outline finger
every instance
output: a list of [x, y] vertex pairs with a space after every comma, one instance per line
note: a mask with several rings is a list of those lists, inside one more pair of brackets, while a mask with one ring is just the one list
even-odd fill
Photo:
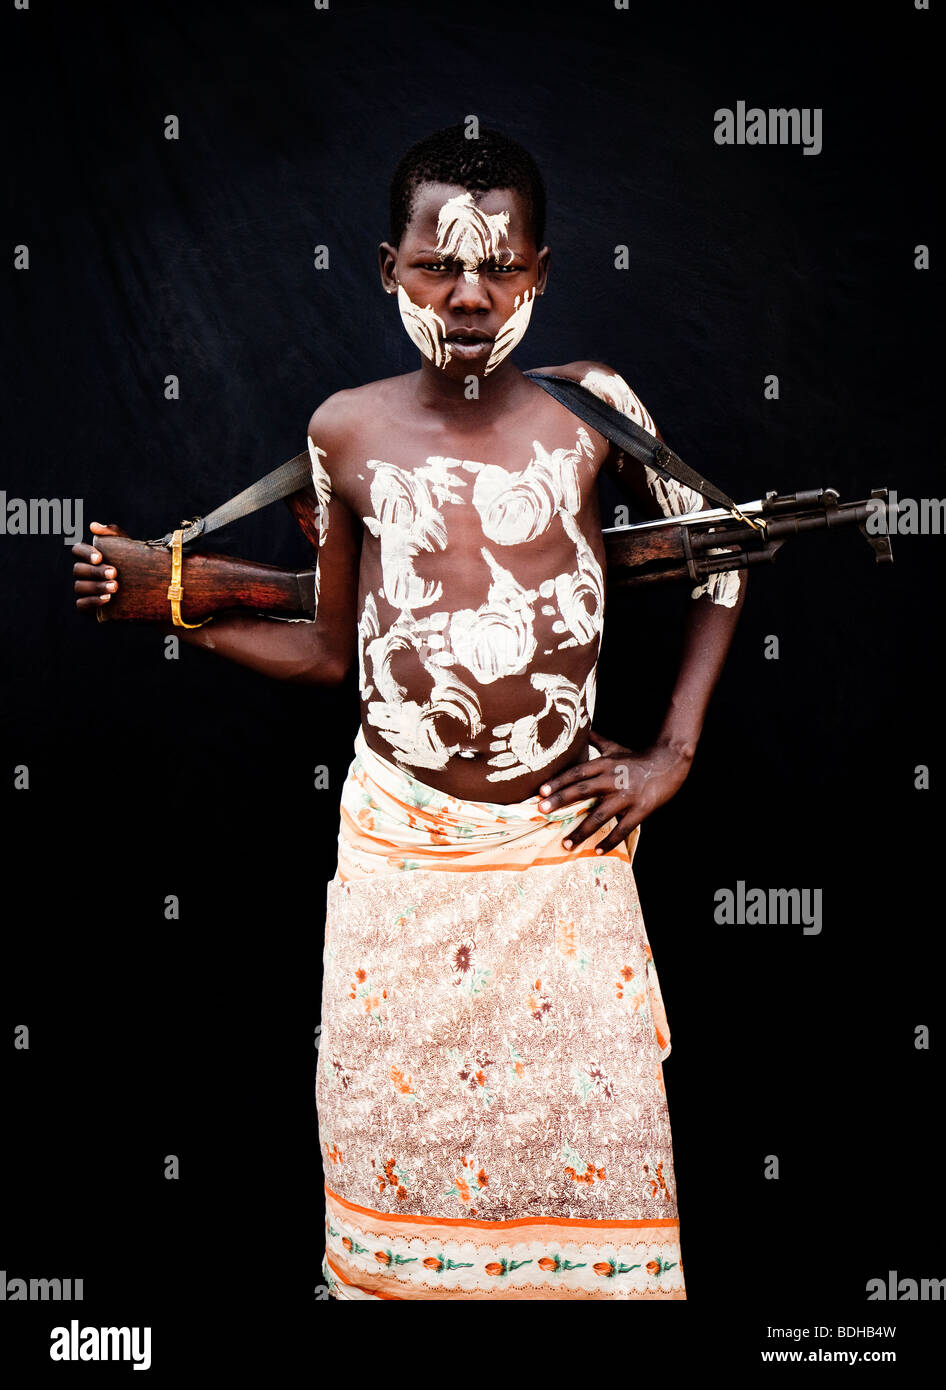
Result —
[[85, 543], [80, 543], [72, 547], [72, 553], [77, 559], [94, 564], [100, 563], [103, 558], [102, 553], [93, 546]]
[[93, 608], [97, 608], [110, 601], [111, 595], [106, 594], [94, 597], [80, 597], [76, 599], [76, 607], [80, 610], [85, 610]]
[[[546, 799], [551, 799], [554, 805], [554, 799], [562, 789], [584, 778], [600, 774], [601, 770], [597, 760], [577, 764], [543, 783], [540, 789], [540, 794]], [[546, 809], [544, 799], [539, 808]]]
[[625, 797], [605, 797], [598, 806], [588, 813], [563, 841], [563, 846], [567, 849], [576, 847], [617, 814], [627, 810], [627, 802]]
[[604, 773], [578, 780], [561, 789], [556, 794], [540, 801], [540, 809], [544, 811], [573, 804], [589, 797], [601, 797], [615, 790], [613, 780]]
[[116, 581], [98, 582], [83, 580], [76, 580], [74, 584], [74, 592], [78, 595], [86, 596], [95, 595], [100, 595], [104, 593], [114, 593], [118, 587]]
[[628, 813], [620, 819], [617, 825], [596, 845], [596, 853], [605, 854], [609, 852], [627, 839], [641, 822], [644, 816], [638, 811]]
[[74, 579], [94, 580], [99, 581], [118, 578], [116, 568], [109, 566], [100, 568], [91, 564], [76, 563], [73, 568]]

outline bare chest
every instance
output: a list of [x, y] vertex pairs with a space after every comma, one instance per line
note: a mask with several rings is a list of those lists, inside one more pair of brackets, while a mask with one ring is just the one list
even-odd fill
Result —
[[[469, 450], [473, 457], [423, 452], [420, 457], [398, 440], [347, 475], [346, 499], [364, 524], [359, 594], [359, 666], [364, 722], [376, 745], [413, 770], [441, 771], [456, 758], [488, 758], [488, 781], [529, 776], [564, 752], [587, 724], [604, 611], [603, 545], [595, 484], [602, 460], [600, 442], [578, 423], [570, 437], [531, 441], [511, 453]], [[498, 764], [487, 755], [497, 752], [497, 728], [542, 719], [526, 759], [501, 748]]]
[[469, 574], [452, 572], [451, 566], [475, 559], [488, 566], [483, 550], [514, 560], [516, 569], [538, 574], [556, 551], [566, 558], [576, 527], [584, 532], [596, 516], [596, 481], [602, 457], [601, 441], [577, 422], [574, 431], [547, 440], [522, 438], [507, 446], [478, 447], [475, 438], [465, 448], [433, 453], [430, 439], [379, 438], [346, 471], [346, 500], [365, 527], [364, 554], [388, 572], [389, 590], [381, 596], [398, 609], [424, 606], [439, 583], [452, 578], [462, 587]]

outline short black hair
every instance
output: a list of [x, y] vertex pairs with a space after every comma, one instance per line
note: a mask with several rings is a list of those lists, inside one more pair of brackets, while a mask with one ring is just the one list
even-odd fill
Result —
[[465, 123], [438, 130], [409, 149], [397, 166], [390, 186], [390, 222], [392, 244], [399, 245], [410, 217], [417, 188], [421, 183], [434, 182], [460, 186], [472, 192], [483, 192], [495, 188], [511, 188], [520, 194], [527, 204], [537, 247], [541, 247], [545, 228], [546, 192], [542, 176], [532, 156], [517, 142], [498, 131], [481, 126], [477, 138], [468, 138]]

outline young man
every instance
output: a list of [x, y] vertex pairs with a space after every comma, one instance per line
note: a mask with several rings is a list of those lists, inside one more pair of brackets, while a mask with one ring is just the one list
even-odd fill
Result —
[[[543, 183], [529, 154], [490, 130], [469, 141], [460, 126], [437, 133], [408, 152], [393, 178], [391, 241], [380, 245], [380, 276], [421, 356], [419, 370], [334, 394], [313, 413], [307, 434], [320, 510], [316, 621], [287, 623], [246, 615], [223, 616], [181, 637], [274, 677], [321, 686], [340, 683], [358, 659], [362, 720], [341, 802], [338, 871], [329, 887], [317, 1101], [326, 1178], [326, 1277], [337, 1298], [684, 1298], [671, 1137], [662, 1073], [670, 1038], [631, 867], [641, 821], [675, 794], [687, 775], [745, 593], [739, 573], [720, 574], [693, 592], [681, 668], [660, 735], [652, 749], [635, 753], [591, 730], [604, 607], [604, 549], [595, 480], [604, 468], [640, 510], [654, 517], [700, 509], [702, 498], [634, 463], [523, 375], [509, 359], [547, 285]], [[543, 369], [577, 379], [656, 435], [649, 413], [623, 378], [598, 362]], [[119, 576], [95, 569], [100, 552], [76, 546], [78, 607], [91, 611], [109, 600]]]

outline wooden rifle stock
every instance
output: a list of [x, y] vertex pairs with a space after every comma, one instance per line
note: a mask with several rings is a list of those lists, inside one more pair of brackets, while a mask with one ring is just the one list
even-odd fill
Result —
[[[809, 531], [856, 525], [871, 546], [879, 563], [893, 561], [889, 535], [895, 507], [889, 503], [887, 489], [875, 489], [868, 500], [841, 504], [834, 489], [819, 489], [788, 495], [771, 494], [739, 508], [749, 520], [739, 520], [723, 508], [603, 530], [609, 587], [620, 589], [645, 584], [689, 581], [700, 584], [713, 573], [773, 562], [785, 539]], [[181, 617], [193, 624], [219, 611], [242, 608], [276, 614], [315, 615], [314, 569], [296, 571], [232, 556], [183, 552]], [[104, 536], [95, 538], [96, 547], [119, 572], [119, 590], [100, 612], [109, 620], [168, 622], [171, 552], [164, 544]], [[318, 550], [317, 507], [314, 490], [308, 487], [286, 499], [311, 545]]]
[[[243, 608], [280, 614], [313, 616], [315, 610], [314, 569], [295, 571], [237, 557], [207, 553], [183, 553], [181, 617], [193, 624], [221, 610]], [[119, 589], [101, 611], [105, 620], [149, 622], [168, 622], [172, 616], [168, 596], [172, 558], [169, 549], [125, 537], [95, 536], [95, 545], [106, 561], [117, 569]]]

